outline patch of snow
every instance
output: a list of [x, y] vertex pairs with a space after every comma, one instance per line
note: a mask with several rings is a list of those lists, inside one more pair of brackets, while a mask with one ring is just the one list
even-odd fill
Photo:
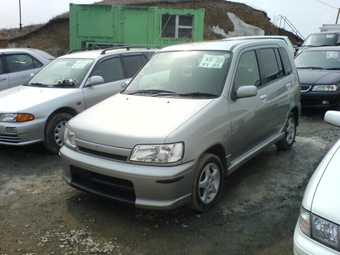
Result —
[[227, 14], [229, 18], [232, 22], [234, 26], [234, 31], [228, 31], [228, 33], [225, 32], [224, 29], [218, 27], [220, 26], [214, 26], [208, 28], [212, 31], [212, 32], [225, 38], [229, 37], [246, 36], [264, 35], [264, 30], [263, 30], [258, 27], [251, 25], [248, 24], [244, 22], [235, 15], [235, 14], [228, 12]]

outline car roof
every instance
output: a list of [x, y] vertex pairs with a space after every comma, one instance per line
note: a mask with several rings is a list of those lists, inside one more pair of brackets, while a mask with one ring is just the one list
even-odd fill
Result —
[[318, 32], [312, 33], [308, 36], [312, 35], [325, 34], [340, 34], [340, 31], [321, 31], [323, 32]]
[[18, 53], [22, 52], [29, 53], [33, 53], [38, 55], [46, 59], [50, 60], [54, 60], [55, 58], [55, 57], [44, 51], [39, 49], [31, 48], [1, 48], [0, 51], [0, 53]]
[[152, 49], [145, 47], [134, 47], [124, 46], [122, 47], [115, 47], [103, 49], [95, 50], [75, 51], [71, 51], [67, 54], [60, 57], [58, 58], [94, 58], [92, 59], [100, 58], [104, 56], [111, 55], [126, 53], [137, 52], [148, 52], [153, 53], [158, 50], [154, 49]]
[[287, 43], [282, 40], [279, 40], [272, 38], [267, 39], [259, 40], [255, 38], [252, 39], [250, 38], [241, 39], [243, 38], [236, 40], [217, 40], [197, 42], [184, 44], [179, 44], [171, 46], [167, 46], [159, 51], [164, 51], [187, 50], [224, 50], [233, 51], [234, 48], [241, 45], [247, 46], [249, 47], [258, 45], [275, 44], [280, 44], [282, 45]]
[[310, 47], [304, 50], [303, 52], [318, 51], [340, 51], [340, 47], [338, 46], [320, 46], [316, 47]]

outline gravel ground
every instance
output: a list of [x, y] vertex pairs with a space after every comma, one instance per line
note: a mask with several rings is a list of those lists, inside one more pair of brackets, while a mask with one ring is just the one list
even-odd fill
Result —
[[68, 186], [61, 177], [60, 157], [47, 152], [42, 145], [19, 147], [0, 146], [0, 255], [95, 254], [131, 254], [135, 255], [172, 254], [214, 254], [240, 255], [265, 254], [286, 255], [292, 254], [292, 238], [304, 190], [311, 175], [322, 158], [338, 138], [339, 129], [323, 122], [324, 111], [303, 111], [303, 117], [292, 151], [278, 151], [274, 145], [263, 153], [249, 162], [225, 180], [225, 189], [217, 206], [207, 213], [199, 214], [184, 207], [171, 211], [152, 211], [136, 209], [129, 205], [117, 203], [83, 193]]

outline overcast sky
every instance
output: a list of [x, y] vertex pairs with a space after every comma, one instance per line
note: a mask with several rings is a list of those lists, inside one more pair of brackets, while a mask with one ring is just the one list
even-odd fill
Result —
[[[274, 24], [287, 30], [291, 31], [290, 27], [280, 19], [280, 15], [286, 17], [293, 26], [305, 37], [314, 32], [319, 32], [319, 28], [324, 24], [335, 24], [340, 6], [340, 0], [238, 0], [232, 1], [244, 3], [256, 9], [265, 11]], [[0, 29], [18, 28], [20, 23], [20, 18], [19, 3], [21, 3], [21, 24], [24, 26], [38, 24], [47, 22], [54, 17], [69, 11], [69, 0], [0, 0], [1, 11], [0, 20]], [[70, 3], [81, 4], [92, 4], [99, 1], [89, 0], [74, 0]]]

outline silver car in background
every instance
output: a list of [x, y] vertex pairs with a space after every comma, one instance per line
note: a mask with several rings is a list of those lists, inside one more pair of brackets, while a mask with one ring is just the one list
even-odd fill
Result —
[[54, 153], [58, 152], [63, 143], [64, 125], [69, 119], [86, 109], [122, 90], [126, 80], [134, 76], [153, 54], [155, 50], [140, 48], [123, 47], [103, 50], [87, 51], [69, 54], [57, 58], [35, 75], [27, 84], [8, 89], [0, 92], [0, 144], [19, 146], [42, 142], [48, 150]]
[[137, 207], [152, 209], [171, 209], [188, 204], [193, 210], [206, 211], [213, 207], [221, 195], [224, 179], [240, 166], [273, 144], [282, 150], [291, 148], [295, 140], [296, 129], [300, 118], [300, 85], [292, 54], [283, 40], [273, 39], [253, 40], [221, 40], [171, 46], [158, 51], [154, 56], [134, 78], [125, 90], [81, 113], [66, 124], [64, 144], [60, 151], [64, 179], [69, 184], [78, 189], [113, 199], [133, 204]]
[[0, 90], [2, 90], [16, 86], [21, 85], [27, 82], [31, 79], [32, 75], [38, 72], [43, 66], [47, 65], [51, 61], [55, 59], [55, 57], [44, 51], [38, 49], [30, 48], [8, 48], [4, 49], [0, 49]]

